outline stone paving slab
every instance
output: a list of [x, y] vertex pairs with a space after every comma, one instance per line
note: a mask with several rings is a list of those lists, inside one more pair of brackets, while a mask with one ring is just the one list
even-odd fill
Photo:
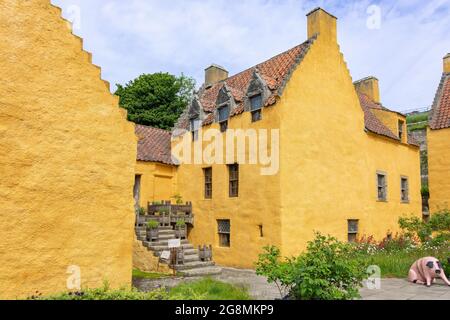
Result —
[[[381, 284], [381, 288], [376, 290], [370, 290], [365, 286], [361, 291], [362, 300], [450, 300], [450, 287], [446, 285], [440, 280], [430, 288], [422, 285], [418, 285], [410, 283], [405, 279], [382, 279]], [[249, 293], [254, 300], [273, 300], [282, 298], [276, 284], [269, 284], [264, 277], [257, 276], [254, 270], [245, 270], [229, 268], [223, 268], [221, 274], [212, 276], [212, 278], [239, 286], [247, 287]], [[146, 291], [153, 290], [162, 286], [169, 288], [176, 286], [181, 283], [195, 281], [203, 277], [193, 277], [191, 278], [170, 278], [151, 280], [135, 280], [134, 284], [139, 290]]]
[[419, 285], [408, 282], [406, 279], [382, 279], [380, 289], [370, 290], [366, 287], [361, 290], [362, 299], [365, 300], [450, 300], [450, 287], [440, 280], [438, 280], [436, 284], [429, 288], [423, 285]]

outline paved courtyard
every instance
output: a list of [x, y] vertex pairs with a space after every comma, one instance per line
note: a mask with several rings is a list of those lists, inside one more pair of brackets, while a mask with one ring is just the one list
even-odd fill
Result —
[[[381, 288], [376, 290], [370, 290], [364, 287], [361, 291], [362, 299], [365, 300], [450, 300], [450, 287], [439, 281], [429, 289], [425, 286], [412, 284], [404, 279], [383, 279], [381, 282]], [[265, 278], [256, 275], [254, 271], [250, 270], [241, 270], [229, 268], [224, 268], [222, 274], [217, 276], [213, 276], [213, 278], [221, 281], [248, 288], [249, 292], [253, 299], [258, 300], [269, 300], [280, 299], [280, 294], [276, 285], [267, 283]], [[195, 281], [201, 278], [197, 277], [191, 278], [171, 278], [152, 280], [134, 280], [134, 286], [140, 290], [147, 291], [155, 289], [162, 286], [170, 288], [187, 281]]]
[[364, 287], [361, 291], [361, 294], [364, 300], [450, 300], [450, 287], [440, 280], [430, 288], [426, 287], [427, 286], [413, 284], [404, 279], [383, 279], [381, 283], [381, 288], [378, 290], [370, 290]]

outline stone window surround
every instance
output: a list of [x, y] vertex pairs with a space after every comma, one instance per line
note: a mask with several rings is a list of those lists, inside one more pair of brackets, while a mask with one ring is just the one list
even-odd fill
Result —
[[[400, 178], [400, 193], [401, 203], [405, 204], [409, 204], [410, 202], [409, 182], [409, 177], [404, 175], [403, 174]], [[403, 199], [403, 189], [404, 191], [403, 185], [403, 181], [406, 181], [406, 189], [405, 187], [406, 195], [407, 199]]]
[[218, 229], [219, 243], [219, 247], [224, 248], [230, 248], [231, 246], [231, 220], [227, 219], [218, 219], [217, 221]]
[[207, 201], [208, 200], [212, 199], [213, 185], [213, 171], [212, 167], [205, 167], [204, 169], [203, 167], [204, 179], [204, 197]]
[[349, 219], [347, 220], [348, 236], [348, 242], [355, 242], [359, 233], [359, 219]]
[[[376, 175], [376, 183], [377, 197], [377, 201], [380, 202], [388, 202], [388, 175], [386, 172], [379, 170], [377, 170]], [[384, 176], [384, 183], [385, 183], [383, 187], [384, 189], [384, 198], [380, 198], [379, 195], [379, 188], [381, 187], [379, 184], [379, 176]]]
[[228, 169], [229, 181], [229, 197], [232, 198], [238, 198], [239, 196], [239, 164], [229, 164], [228, 166], [227, 164]]

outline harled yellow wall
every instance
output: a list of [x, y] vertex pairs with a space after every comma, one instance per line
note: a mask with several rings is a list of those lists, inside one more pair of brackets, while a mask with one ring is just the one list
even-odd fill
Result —
[[158, 163], [138, 161], [136, 165], [136, 175], [141, 175], [141, 184], [140, 203], [141, 207], [146, 208], [149, 202], [158, 201], [167, 201], [172, 200], [174, 195], [178, 194], [177, 190], [176, 167]]
[[[294, 73], [277, 107], [281, 114], [281, 194], [282, 250], [284, 255], [298, 255], [305, 247], [307, 241], [312, 239], [314, 231], [318, 231], [335, 236], [342, 240], [347, 240], [347, 219], [359, 219], [360, 235], [372, 235], [379, 239], [385, 237], [388, 231], [398, 231], [398, 218], [402, 215], [414, 214], [420, 217], [421, 211], [419, 149], [371, 134], [364, 131], [364, 116], [346, 64], [337, 44], [319, 36], [302, 63]], [[376, 170], [387, 172], [388, 178], [388, 202], [377, 202]], [[401, 176], [408, 176], [410, 187], [410, 204], [400, 203], [400, 186]]]
[[[279, 175], [265, 176], [260, 176], [260, 165], [240, 165], [240, 175], [239, 198], [229, 198], [229, 182], [228, 169], [225, 164], [212, 165], [213, 175], [213, 198], [209, 200], [204, 199], [204, 185], [203, 168], [211, 167], [207, 165], [181, 165], [178, 170], [178, 188], [183, 198], [193, 202], [193, 208], [195, 216], [195, 224], [189, 234], [189, 239], [195, 246], [204, 244], [213, 245], [214, 261], [220, 265], [235, 267], [253, 268], [258, 255], [263, 247], [271, 244], [281, 246], [280, 213], [280, 184]], [[252, 124], [250, 113], [246, 113], [229, 119], [229, 129], [249, 128], [258, 129], [279, 128], [279, 118], [277, 109], [271, 107], [263, 109], [263, 120]], [[231, 248], [224, 248], [219, 246], [217, 219], [229, 219], [231, 223]], [[219, 124], [214, 124], [203, 129], [211, 128], [219, 130]], [[260, 236], [259, 225], [263, 226], [264, 237]], [[248, 159], [248, 149], [246, 155]]]
[[397, 113], [390, 111], [374, 109], [371, 109], [372, 113], [388, 128], [389, 128], [394, 135], [398, 136], [400, 128], [399, 127], [399, 121], [403, 121], [403, 135], [402, 142], [405, 143], [407, 142], [407, 138], [406, 117], [398, 115]]
[[92, 64], [90, 55], [82, 50], [82, 41], [71, 34], [67, 23], [60, 18], [61, 11], [46, 0], [21, 1], [1, 0], [0, 8], [0, 124], [0, 298], [23, 298], [38, 292], [49, 294], [67, 290], [68, 266], [75, 265], [81, 268], [82, 287], [100, 287], [106, 279], [112, 287], [131, 285], [134, 208], [133, 204], [133, 189], [137, 139], [134, 134], [134, 126], [126, 121], [126, 115], [118, 106], [118, 99], [112, 96], [106, 83], [100, 79], [100, 69]]
[[428, 154], [429, 176], [430, 200], [430, 209], [432, 213], [444, 209], [450, 209], [450, 128], [447, 129], [435, 130], [428, 129]]
[[[364, 117], [353, 82], [332, 31], [326, 36], [319, 36], [301, 64], [293, 74], [281, 98], [275, 106], [263, 109], [263, 121], [252, 123], [248, 112], [230, 119], [229, 128], [253, 128], [280, 129], [280, 172], [273, 176], [262, 176], [257, 165], [240, 165], [240, 198], [228, 198], [228, 174], [226, 165], [213, 165], [213, 200], [204, 200], [203, 169], [206, 165], [180, 165], [178, 172], [178, 186], [184, 197], [194, 202], [195, 224], [188, 238], [196, 244], [214, 244], [214, 260], [221, 265], [237, 267], [253, 267], [259, 253], [266, 244], [280, 246], [284, 256], [296, 255], [305, 249], [306, 242], [312, 239], [314, 231], [330, 234], [344, 241], [348, 238], [347, 219], [359, 219], [360, 235], [374, 235], [379, 241], [390, 232], [399, 231], [398, 220], [403, 214], [421, 216], [420, 171], [419, 148], [365, 132]], [[217, 219], [231, 219], [231, 248], [220, 248], [218, 244]], [[388, 183], [388, 202], [377, 202], [377, 171], [387, 172]], [[409, 177], [410, 203], [401, 203], [401, 176]], [[310, 29], [325, 30], [336, 25], [331, 21], [321, 23], [311, 20]], [[260, 238], [259, 225], [263, 225], [264, 237]], [[203, 129], [219, 128], [217, 123]]]

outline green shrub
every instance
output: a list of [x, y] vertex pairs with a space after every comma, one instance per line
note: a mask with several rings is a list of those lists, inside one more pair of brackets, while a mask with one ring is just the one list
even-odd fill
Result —
[[256, 264], [256, 274], [267, 277], [268, 283], [274, 283], [277, 287], [280, 292], [282, 298], [284, 291], [292, 291], [292, 287], [294, 286], [294, 279], [295, 259], [289, 259], [281, 260], [281, 250], [274, 246], [268, 246], [263, 248], [263, 253], [260, 254], [258, 260]]
[[350, 245], [339, 241], [335, 238], [316, 233], [315, 239], [308, 243], [307, 251], [303, 254], [296, 258], [280, 261], [280, 253], [278, 249], [273, 247], [265, 247], [265, 253], [260, 255], [257, 264], [257, 274], [268, 277], [269, 283], [275, 283], [279, 286], [289, 291], [291, 297], [300, 300], [346, 300], [360, 297], [359, 293], [359, 289], [362, 285], [362, 281], [367, 277], [364, 266], [364, 262], [358, 255], [354, 253], [354, 248]]
[[145, 208], [141, 207], [137, 210], [137, 213], [140, 215], [146, 215], [146, 213], [147, 213]]
[[172, 198], [175, 199], [177, 205], [182, 205], [184, 202], [182, 196], [179, 194], [174, 195]]
[[178, 220], [176, 223], [176, 227], [180, 228], [184, 228], [186, 226], [186, 222], [183, 220]]
[[423, 245], [429, 242], [432, 244], [440, 243], [443, 244], [450, 239], [450, 210], [444, 210], [439, 212], [438, 212], [431, 215], [430, 219], [426, 222], [421, 219], [417, 217], [408, 217], [410, 218], [403, 217], [399, 219], [399, 224], [402, 230], [404, 230], [406, 235], [412, 237], [416, 236], [420, 238]]
[[158, 221], [152, 220], [151, 220], [147, 222], [147, 229], [152, 230], [158, 229], [160, 225]]

